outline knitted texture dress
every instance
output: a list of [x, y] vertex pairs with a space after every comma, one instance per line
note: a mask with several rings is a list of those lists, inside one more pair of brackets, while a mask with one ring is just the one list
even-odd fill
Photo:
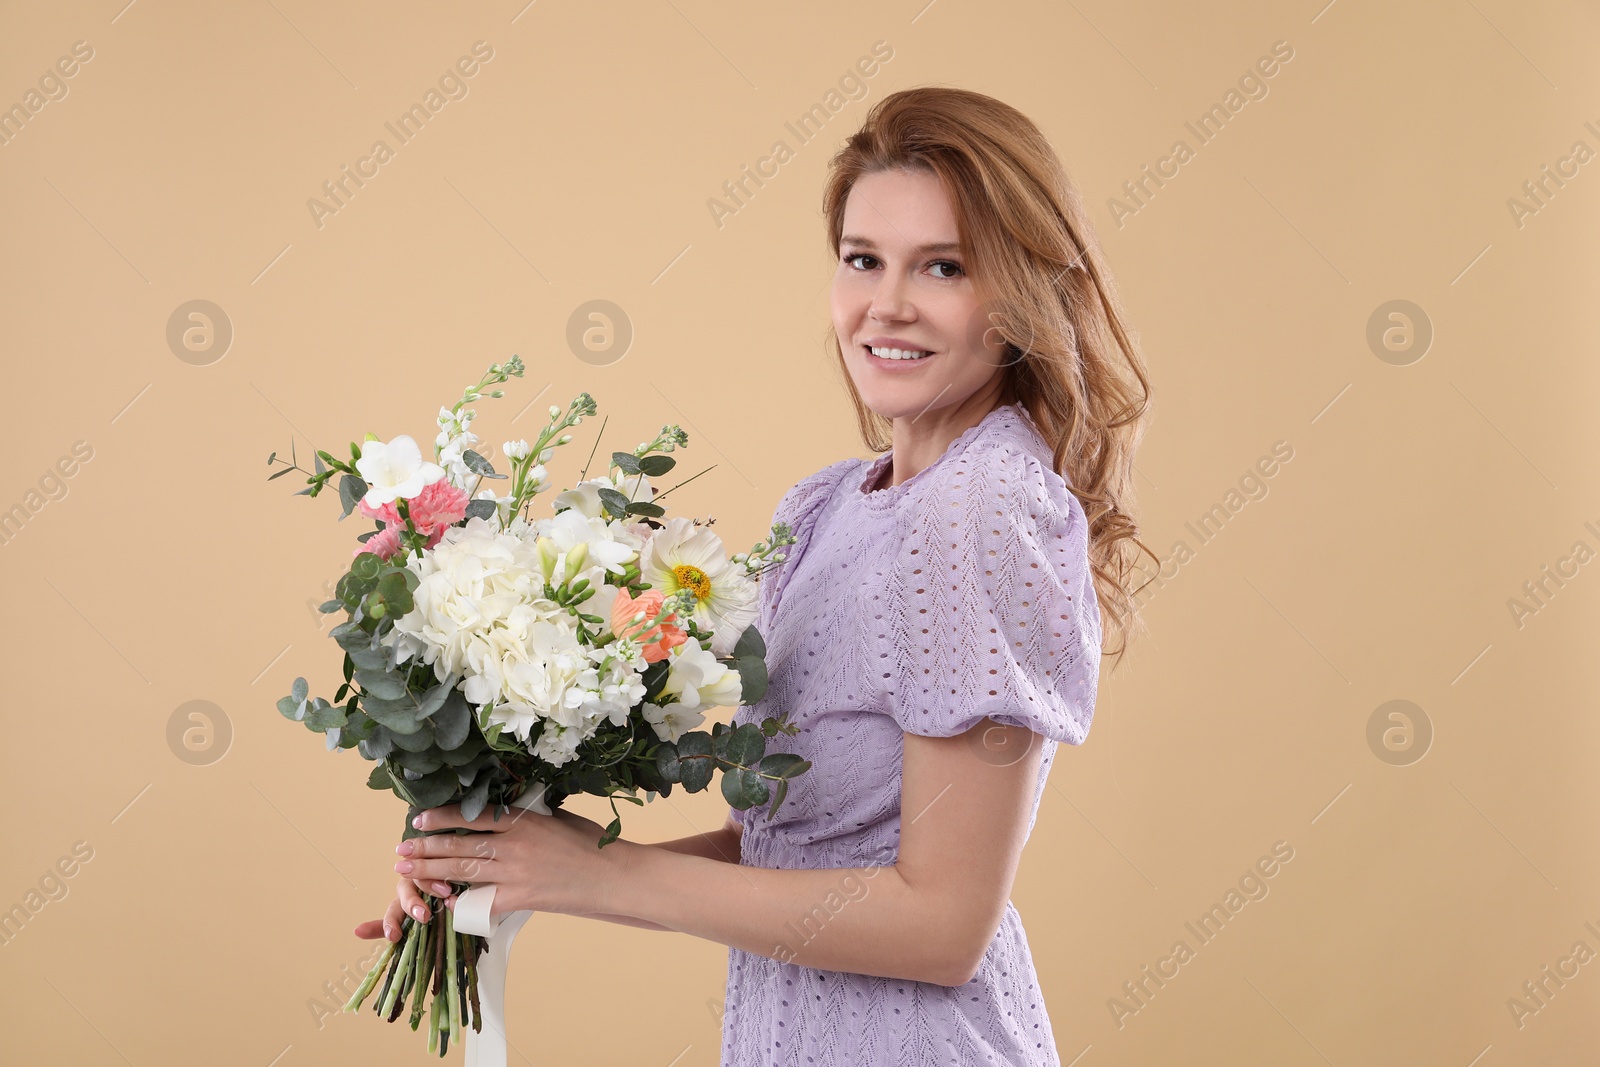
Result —
[[[785, 710], [800, 732], [769, 738], [767, 752], [798, 751], [813, 767], [792, 782], [777, 818], [769, 820], [766, 806], [744, 813], [741, 864], [780, 869], [891, 867], [898, 856], [903, 734], [946, 737], [965, 732], [984, 718], [1028, 728], [1043, 737], [1043, 755], [1029, 823], [1030, 835], [1057, 743], [1083, 744], [1094, 710], [1100, 662], [1100, 616], [1088, 565], [1086, 515], [1062, 478], [1051, 468], [1049, 447], [1023, 407], [1007, 403], [956, 438], [935, 462], [902, 484], [868, 491], [886, 473], [893, 454], [842, 460], [802, 479], [782, 497], [773, 519], [789, 522], [797, 539], [784, 562], [760, 580], [759, 628], [768, 643], [769, 687], [762, 701], [737, 709], [736, 726]], [[1058, 1065], [1060, 1060], [1020, 914], [1010, 902], [973, 980], [954, 986], [810, 968], [730, 947], [723, 1026], [722, 1067], [890, 1067], [894, 1065]], [[872, 883], [843, 872], [838, 886], [787, 927], [787, 948], [794, 953]]]

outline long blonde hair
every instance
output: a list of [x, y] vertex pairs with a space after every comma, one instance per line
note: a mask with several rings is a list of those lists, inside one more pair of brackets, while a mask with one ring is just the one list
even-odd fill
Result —
[[[938, 176], [952, 199], [959, 240], [992, 327], [1007, 344], [1003, 397], [1024, 406], [1053, 448], [1053, 466], [1081, 502], [1088, 521], [1089, 557], [1105, 634], [1118, 633], [1118, 660], [1139, 625], [1131, 582], [1139, 549], [1160, 561], [1138, 537], [1139, 527], [1130, 511], [1134, 454], [1145, 427], [1151, 394], [1145, 363], [1124, 322], [1120, 303], [1083, 202], [1049, 143], [1037, 127], [1016, 109], [984, 94], [949, 87], [918, 87], [890, 94], [871, 108], [861, 127], [831, 159], [822, 202], [832, 254], [837, 260], [848, 193], [862, 175], [891, 169], [922, 170]], [[848, 373], [837, 333], [829, 332], [866, 446], [879, 453], [891, 448], [891, 422], [865, 405]]]

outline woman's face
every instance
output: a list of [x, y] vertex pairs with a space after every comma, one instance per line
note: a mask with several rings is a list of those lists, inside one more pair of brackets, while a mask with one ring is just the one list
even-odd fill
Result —
[[[965, 269], [967, 258], [957, 244], [957, 220], [939, 177], [926, 171], [891, 170], [866, 174], [854, 184], [845, 206], [838, 264], [831, 291], [832, 320], [849, 373], [865, 404], [886, 418], [911, 417], [962, 402], [999, 381], [1005, 362], [1004, 344], [984, 313], [984, 305]], [[881, 341], [888, 347], [931, 353], [914, 359], [896, 358], [906, 352], [873, 354]]]

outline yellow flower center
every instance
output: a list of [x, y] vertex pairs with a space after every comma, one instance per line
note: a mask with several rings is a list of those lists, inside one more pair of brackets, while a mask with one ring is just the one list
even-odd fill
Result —
[[711, 589], [711, 584], [707, 575], [700, 568], [690, 565], [678, 565], [673, 568], [673, 572], [679, 585], [692, 591], [698, 599], [704, 600], [709, 596]]

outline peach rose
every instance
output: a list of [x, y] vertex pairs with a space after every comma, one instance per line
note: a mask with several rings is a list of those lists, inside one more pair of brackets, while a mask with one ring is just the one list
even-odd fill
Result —
[[651, 664], [669, 656], [670, 649], [684, 643], [688, 636], [682, 628], [666, 623], [661, 623], [645, 631], [643, 622], [632, 621], [635, 615], [643, 610], [646, 620], [655, 617], [661, 610], [665, 595], [660, 590], [647, 588], [638, 598], [632, 598], [626, 590], [619, 590], [613, 605], [611, 623], [613, 631], [618, 637], [632, 637], [643, 646], [643, 658]]

